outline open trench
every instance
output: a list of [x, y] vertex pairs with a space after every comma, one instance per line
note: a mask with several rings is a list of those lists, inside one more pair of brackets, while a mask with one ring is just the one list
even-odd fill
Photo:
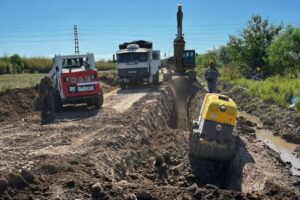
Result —
[[[279, 182], [275, 184], [276, 180], [268, 173], [264, 162], [274, 161], [267, 159], [257, 165], [255, 160], [249, 152], [245, 144], [237, 134], [240, 130], [235, 130], [234, 134], [238, 148], [238, 152], [232, 161], [228, 162], [223, 162], [211, 161], [190, 156], [188, 155], [189, 144], [188, 140], [189, 134], [189, 127], [193, 119], [198, 119], [203, 99], [206, 93], [202, 86], [196, 83], [190, 83], [189, 80], [183, 77], [177, 77], [167, 84], [164, 85], [159, 89], [160, 95], [148, 95], [145, 99], [152, 99], [144, 102], [150, 102], [150, 105], [143, 107], [149, 112], [143, 118], [143, 124], [147, 127], [143, 135], [142, 145], [138, 147], [135, 153], [125, 158], [127, 165], [123, 161], [122, 173], [115, 171], [114, 176], [118, 174], [118, 181], [126, 180], [130, 182], [134, 181], [128, 177], [128, 174], [136, 173], [143, 177], [141, 182], [140, 178], [136, 179], [143, 185], [142, 190], [147, 194], [146, 197], [142, 195], [137, 195], [137, 199], [173, 199], [182, 197], [182, 199], [189, 198], [201, 199], [210, 196], [214, 198], [227, 199], [237, 198], [254, 199], [249, 193], [259, 194], [260, 197], [270, 197], [278, 195], [277, 198], [288, 198], [296, 196], [292, 192], [279, 189], [273, 189], [274, 185], [287, 181], [282, 179], [281, 175], [278, 175]], [[272, 158], [272, 151], [267, 152]], [[274, 193], [267, 190], [274, 190]], [[253, 150], [257, 153], [258, 149]], [[130, 159], [131, 164], [127, 163]], [[199, 189], [201, 194], [199, 198]]]
[[[241, 141], [236, 140], [240, 146], [239, 156], [230, 163], [224, 162], [211, 161], [190, 156], [188, 152], [189, 146], [189, 127], [192, 121], [199, 117], [200, 109], [206, 92], [198, 83], [191, 83], [184, 77], [177, 77], [170, 82], [162, 86], [156, 93], [148, 95], [142, 100], [145, 104], [141, 116], [141, 121], [137, 122], [136, 126], [141, 137], [140, 145], [135, 145], [135, 151], [130, 153], [126, 152], [122, 160], [113, 169], [111, 173], [111, 178], [124, 188], [124, 182], [136, 189], [125, 189], [122, 193], [132, 192], [137, 194], [137, 199], [174, 199], [178, 197], [188, 196], [196, 198], [198, 194], [195, 188], [208, 188], [213, 191], [205, 191], [208, 193], [218, 191], [223, 194], [214, 194], [216, 198], [222, 198], [226, 199], [222, 191], [229, 190], [237, 192], [231, 192], [229, 199], [240, 196], [239, 192], [242, 189], [243, 167], [247, 162], [254, 162]], [[138, 190], [143, 190], [143, 194]]]
[[[291, 190], [299, 193], [299, 189], [292, 188], [289, 190], [278, 188], [274, 190], [273, 183], [286, 185], [277, 180], [282, 178], [281, 171], [273, 171], [279, 178], [273, 177], [269, 178], [261, 172], [261, 168], [269, 168], [260, 163], [273, 162], [275, 156], [270, 152], [259, 152], [264, 151], [264, 147], [256, 150], [255, 143], [247, 146], [236, 134], [241, 131], [235, 129], [235, 135], [239, 148], [237, 155], [230, 163], [210, 161], [189, 156], [189, 127], [192, 121], [199, 117], [201, 106], [206, 92], [199, 83], [191, 83], [184, 77], [178, 77], [152, 90], [135, 102], [126, 110], [117, 111], [114, 106], [104, 108], [96, 115], [77, 122], [81, 128], [75, 127], [68, 129], [60, 134], [59, 138], [63, 136], [67, 141], [62, 144], [55, 144], [58, 151], [54, 154], [46, 154], [42, 152], [34, 155], [27, 154], [26, 161], [30, 160], [33, 164], [29, 172], [35, 179], [30, 183], [22, 173], [20, 176], [18, 172], [10, 173], [8, 177], [4, 174], [0, 174], [0, 200], [2, 192], [7, 199], [125, 199], [131, 200], [154, 199], [256, 199], [258, 193], [262, 199], [275, 196], [279, 199], [283, 198], [297, 197]], [[262, 155], [259, 159], [251, 157], [250, 150]], [[59, 127], [51, 126], [50, 131], [62, 131]], [[2, 187], [6, 181], [8, 186], [6, 188]], [[40, 127], [41, 131], [49, 126]]]

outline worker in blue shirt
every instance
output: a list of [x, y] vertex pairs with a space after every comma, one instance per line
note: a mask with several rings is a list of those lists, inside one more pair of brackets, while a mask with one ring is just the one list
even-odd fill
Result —
[[219, 75], [219, 73], [217, 69], [215, 68], [215, 64], [214, 60], [210, 60], [209, 63], [209, 69], [207, 69], [204, 75], [204, 76], [207, 81], [208, 85], [209, 93], [216, 93], [217, 91], [217, 79]]

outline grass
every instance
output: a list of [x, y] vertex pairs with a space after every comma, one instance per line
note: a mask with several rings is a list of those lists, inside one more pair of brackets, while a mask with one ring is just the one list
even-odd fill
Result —
[[[219, 69], [220, 75], [219, 79], [229, 83], [235, 85], [233, 89], [237, 87], [241, 87], [248, 88], [246, 92], [248, 96], [252, 97], [254, 99], [256, 98], [261, 99], [268, 103], [277, 105], [285, 108], [289, 107], [291, 103], [291, 99], [294, 97], [300, 96], [300, 79], [291, 79], [286, 76], [276, 76], [270, 77], [265, 80], [261, 81], [256, 81], [243, 78], [237, 71], [230, 68], [221, 67], [217, 69]], [[203, 75], [206, 69], [198, 67], [197, 72]], [[300, 107], [298, 104], [296, 107], [300, 114]]]
[[249, 89], [245, 92], [251, 97], [256, 97], [261, 99], [268, 103], [273, 104], [279, 105], [280, 106], [286, 108], [291, 104], [291, 100], [293, 97], [300, 96], [300, 79], [291, 79], [284, 77], [274, 76], [276, 77], [270, 77], [263, 81], [259, 81], [249, 80], [244, 78], [231, 80], [229, 82], [232, 84], [239, 86], [248, 88]]
[[[10, 74], [0, 75], [0, 91], [5, 91], [6, 89], [25, 88], [35, 86], [35, 85], [40, 83], [41, 79], [48, 75], [48, 73], [36, 73], [34, 74]], [[104, 73], [112, 73], [116, 71], [114, 70], [109, 70], [105, 71], [98, 71], [99, 76], [103, 74]]]
[[3, 91], [7, 89], [24, 88], [33, 86], [39, 83], [43, 77], [47, 76], [49, 74], [43, 73], [36, 74], [38, 73], [34, 74], [12, 74], [0, 75], [0, 91]]

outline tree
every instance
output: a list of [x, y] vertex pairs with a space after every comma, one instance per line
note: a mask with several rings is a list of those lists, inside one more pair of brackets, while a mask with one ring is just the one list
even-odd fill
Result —
[[197, 56], [196, 59], [196, 65], [200, 67], [204, 67], [205, 68], [209, 66], [209, 60], [213, 59], [214, 60], [216, 61], [216, 50], [209, 50], [211, 51], [206, 51], [208, 52]]
[[223, 65], [228, 64], [230, 61], [229, 48], [224, 46], [222, 46], [216, 50], [216, 58], [217, 62]]
[[282, 28], [283, 24], [276, 26], [269, 23], [268, 19], [264, 19], [264, 21], [260, 15], [253, 15], [251, 19], [248, 22], [247, 27], [240, 32], [238, 36], [230, 35], [228, 44], [230, 57], [233, 60], [241, 62], [246, 64], [254, 69], [258, 67], [262, 68], [264, 72], [269, 73], [273, 72], [266, 67], [268, 67], [266, 59], [267, 55], [266, 50], [272, 42], [273, 40], [279, 33]]
[[1, 59], [0, 60], [0, 74], [2, 74], [6, 73], [7, 68], [8, 64], [8, 63]]
[[272, 43], [268, 48], [267, 51], [268, 56], [268, 60], [272, 68], [278, 72], [278, 73], [282, 73], [283, 71], [287, 71], [291, 73], [292, 77], [296, 78], [298, 77], [297, 75], [300, 71], [300, 27], [293, 27], [290, 25], [288, 25], [285, 30], [285, 31], [280, 34]]
[[17, 73], [16, 72], [20, 73], [22, 72], [24, 68], [24, 64], [22, 58], [17, 54], [15, 54], [10, 57], [10, 61], [13, 66], [13, 73]]

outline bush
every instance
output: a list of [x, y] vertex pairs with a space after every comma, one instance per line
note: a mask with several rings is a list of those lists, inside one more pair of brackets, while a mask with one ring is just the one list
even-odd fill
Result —
[[53, 63], [52, 59], [44, 58], [40, 57], [42, 58], [24, 58], [24, 66], [25, 70], [26, 70], [30, 73], [38, 72], [41, 73], [48, 73], [50, 71], [53, 64]]
[[293, 28], [290, 24], [272, 43], [268, 48], [267, 51], [271, 70], [281, 74], [285, 71], [291, 74], [293, 78], [297, 78], [300, 71], [300, 58], [299, 54], [300, 44], [300, 27]]
[[116, 70], [116, 64], [110, 61], [107, 62], [103, 61], [97, 61], [99, 62], [95, 62], [95, 68], [99, 71], [115, 70]]
[[240, 77], [240, 71], [239, 66], [240, 66], [238, 62], [235, 62], [233, 61], [225, 65], [221, 68], [220, 69], [220, 75], [221, 73], [223, 77], [222, 78], [226, 79], [226, 78], [230, 80], [236, 79]]
[[8, 63], [4, 61], [0, 60], [0, 74], [2, 74], [6, 73], [7, 69], [7, 67], [9, 63]]
[[24, 68], [24, 64], [22, 58], [17, 54], [15, 54], [10, 57], [10, 61], [13, 67], [13, 73], [20, 73], [22, 72]]
[[295, 110], [300, 111], [300, 100], [296, 100], [295, 103]]

